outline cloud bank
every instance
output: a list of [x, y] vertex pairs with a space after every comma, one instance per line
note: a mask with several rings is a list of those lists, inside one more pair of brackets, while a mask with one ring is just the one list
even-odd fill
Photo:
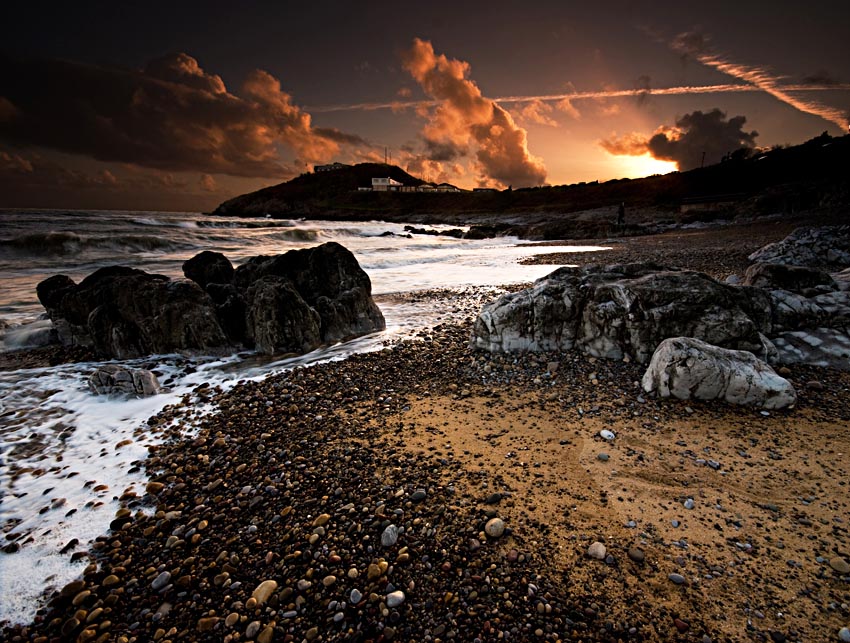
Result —
[[21, 147], [43, 147], [105, 161], [129, 163], [165, 171], [189, 171], [247, 177], [280, 177], [294, 172], [281, 159], [281, 146], [289, 149], [301, 163], [323, 162], [333, 157], [343, 145], [357, 145], [363, 140], [336, 130], [313, 128], [310, 114], [294, 104], [275, 77], [260, 69], [249, 74], [238, 96], [229, 92], [220, 76], [204, 71], [195, 59], [183, 52], [153, 60], [141, 70], [89, 65], [61, 60], [19, 60], [0, 56], [0, 140]]
[[546, 177], [546, 169], [541, 159], [531, 155], [528, 149], [526, 130], [518, 126], [509, 113], [492, 100], [484, 97], [476, 84], [468, 78], [470, 67], [468, 63], [436, 54], [431, 43], [420, 39], [415, 39], [412, 47], [403, 56], [403, 67], [434, 102], [420, 107], [421, 112], [428, 119], [421, 135], [425, 143], [424, 161], [451, 160], [473, 153], [481, 182], [503, 185], [529, 186], [542, 184]]
[[675, 127], [661, 127], [650, 137], [635, 133], [600, 141], [600, 145], [611, 154], [640, 156], [648, 154], [657, 159], [676, 162], [680, 170], [684, 171], [700, 167], [703, 162], [703, 153], [705, 164], [717, 163], [727, 154], [741, 148], [754, 148], [757, 131], [747, 132], [742, 129], [747, 119], [743, 116], [737, 116], [727, 120], [726, 114], [716, 108], [708, 112], [695, 111], [676, 120]]

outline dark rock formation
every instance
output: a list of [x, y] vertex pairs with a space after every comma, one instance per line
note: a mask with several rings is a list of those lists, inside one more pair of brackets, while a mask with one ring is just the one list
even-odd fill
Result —
[[850, 225], [798, 228], [784, 239], [764, 247], [749, 256], [750, 261], [822, 268], [830, 270], [839, 270], [850, 267]]
[[234, 274], [234, 269], [230, 261], [221, 253], [208, 251], [204, 251], [183, 263], [182, 269], [185, 276], [205, 289], [210, 284], [230, 284]]
[[[233, 283], [238, 290], [246, 293], [256, 282], [269, 277], [278, 277], [288, 282], [306, 304], [319, 315], [319, 343], [330, 343], [384, 329], [385, 325], [384, 318], [371, 297], [371, 283], [368, 276], [360, 267], [354, 255], [340, 244], [331, 242], [313, 248], [290, 251], [282, 255], [254, 257], [238, 268], [234, 274]], [[290, 340], [282, 338], [282, 343], [286, 344]]]
[[750, 288], [742, 289], [719, 283], [702, 273], [673, 270], [653, 264], [628, 264], [607, 266], [589, 266], [583, 269], [563, 268], [538, 281], [530, 289], [505, 295], [484, 307], [474, 325], [471, 345], [493, 351], [564, 350], [575, 348], [598, 357], [619, 359], [627, 355], [640, 363], [647, 363], [659, 343], [666, 338], [682, 336], [696, 337], [717, 345], [761, 352], [763, 347], [762, 329], [770, 325], [770, 299], [765, 291]]
[[172, 352], [176, 350], [213, 351], [227, 347], [230, 343], [219, 323], [209, 296], [195, 283], [183, 280], [173, 281], [164, 276], [124, 267], [101, 268], [78, 284], [63, 274], [51, 277], [38, 285], [37, 294], [56, 330], [60, 344], [91, 347], [101, 355], [125, 359], [151, 354]]
[[823, 293], [837, 289], [836, 281], [827, 273], [817, 268], [781, 264], [757, 263], [747, 267], [743, 284], [772, 290], [776, 289], [805, 294], [810, 291], [820, 289]]
[[331, 243], [310, 249], [293, 251], [273, 257], [254, 257], [234, 271], [228, 259], [217, 253], [204, 252], [183, 264], [186, 275], [194, 280], [173, 280], [123, 266], [100, 269], [78, 284], [60, 274], [41, 282], [36, 290], [62, 344], [92, 347], [102, 355], [124, 359], [149, 354], [182, 351], [219, 352], [242, 347], [255, 348], [263, 353], [306, 352], [319, 346], [383, 329], [384, 319], [371, 297], [371, 282], [352, 254], [339, 244]]

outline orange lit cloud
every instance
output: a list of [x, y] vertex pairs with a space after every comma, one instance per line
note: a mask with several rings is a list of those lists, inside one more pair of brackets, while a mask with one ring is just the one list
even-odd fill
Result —
[[166, 171], [190, 171], [248, 177], [283, 177], [295, 173], [282, 159], [280, 148], [288, 148], [301, 164], [330, 160], [344, 145], [355, 146], [363, 143], [362, 139], [336, 130], [314, 128], [309, 113], [293, 103], [292, 97], [281, 89], [280, 81], [261, 69], [250, 73], [238, 96], [228, 92], [221, 77], [205, 72], [193, 57], [180, 53], [157, 59], [140, 71], [55, 60], [22, 60], [0, 57], [0, 138], [19, 147], [38, 146], [106, 161], [123, 162]]
[[435, 103], [425, 107], [428, 120], [421, 133], [428, 147], [438, 151], [441, 161], [474, 153], [476, 161], [476, 170], [482, 178], [504, 185], [514, 184], [519, 186], [538, 185], [545, 181], [546, 170], [541, 160], [528, 152], [526, 131], [517, 125], [509, 113], [490, 99], [484, 97], [476, 84], [468, 78], [470, 67], [465, 61], [449, 59], [444, 55], [436, 55], [430, 42], [415, 39], [412, 48], [404, 54], [403, 66]]
[[600, 141], [600, 145], [611, 154], [620, 155], [642, 156], [648, 153], [655, 159], [675, 162], [681, 171], [700, 167], [703, 163], [710, 164], [719, 162], [724, 156], [741, 148], [754, 148], [757, 131], [746, 132], [742, 129], [746, 121], [745, 116], [737, 116], [727, 120], [725, 113], [718, 109], [714, 109], [708, 112], [696, 111], [677, 119], [674, 127], [661, 127], [650, 137], [635, 133]]
[[553, 127], [557, 127], [558, 123], [551, 116], [555, 109], [549, 104], [539, 100], [526, 103], [524, 107], [518, 109], [515, 113], [520, 120], [531, 123]]
[[[833, 123], [846, 130], [850, 124], [846, 112], [810, 98], [806, 98], [796, 95], [797, 87], [786, 87], [781, 84], [782, 79], [774, 74], [766, 67], [749, 66], [736, 63], [710, 50], [708, 36], [695, 31], [679, 34], [671, 43], [672, 48], [686, 58], [690, 57], [705, 65], [737, 79], [741, 80], [802, 112], [811, 114]], [[824, 85], [828, 88], [836, 86], [835, 82]]]

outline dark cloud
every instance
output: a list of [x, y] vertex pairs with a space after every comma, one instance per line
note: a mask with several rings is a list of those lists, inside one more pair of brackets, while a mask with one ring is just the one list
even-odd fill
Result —
[[467, 77], [470, 70], [468, 63], [436, 54], [431, 43], [417, 38], [403, 60], [404, 67], [428, 95], [438, 103], [436, 107], [423, 112], [429, 120], [422, 133], [423, 139], [430, 142], [433, 149], [444, 152], [446, 145], [456, 150], [473, 149], [482, 181], [494, 181], [503, 185], [529, 186], [542, 184], [546, 177], [546, 169], [542, 160], [529, 154], [526, 130], [516, 124], [510, 114], [492, 100], [484, 97], [476, 84]]
[[424, 139], [425, 149], [424, 156], [433, 161], [444, 162], [453, 161], [468, 154], [468, 148], [458, 145], [451, 141], [438, 141], [430, 139]]
[[717, 163], [727, 154], [741, 148], [754, 148], [757, 131], [747, 132], [742, 129], [747, 119], [743, 116], [737, 116], [727, 120], [724, 112], [716, 108], [708, 112], [696, 111], [686, 115], [677, 120], [674, 127], [661, 127], [650, 138], [639, 134], [630, 134], [619, 138], [615, 137], [601, 141], [600, 145], [610, 153], [618, 155], [643, 155], [648, 153], [656, 159], [676, 162], [680, 170], [688, 170], [700, 167], [703, 162], [703, 154], [705, 164]]
[[826, 86], [828, 87], [840, 85], [841, 81], [833, 76], [827, 70], [819, 70], [811, 74], [803, 76], [801, 79], [802, 84], [817, 86]]
[[220, 76], [206, 73], [190, 55], [179, 53], [152, 61], [141, 71], [55, 60], [22, 60], [0, 57], [0, 139], [18, 146], [39, 146], [101, 160], [123, 162], [166, 171], [191, 171], [249, 177], [281, 177], [293, 173], [281, 160], [279, 146], [288, 147], [301, 162], [321, 162], [332, 158], [343, 145], [359, 145], [362, 139], [334, 130], [313, 128], [310, 115], [292, 103], [292, 97], [281, 89], [279, 80], [259, 69], [249, 75], [238, 96], [228, 92]]
[[680, 33], [673, 40], [671, 44], [672, 48], [680, 53], [684, 61], [690, 57], [697, 57], [709, 50], [709, 39], [707, 35], [698, 30], [692, 30], [692, 31]]

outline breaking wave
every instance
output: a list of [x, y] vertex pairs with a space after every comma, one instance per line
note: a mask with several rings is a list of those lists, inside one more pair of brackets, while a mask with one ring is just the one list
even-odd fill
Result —
[[189, 244], [177, 242], [156, 236], [142, 235], [89, 236], [67, 231], [26, 234], [6, 240], [0, 240], [0, 253], [7, 254], [38, 256], [58, 256], [90, 251], [104, 250], [136, 252], [145, 252], [175, 250], [193, 247]]

